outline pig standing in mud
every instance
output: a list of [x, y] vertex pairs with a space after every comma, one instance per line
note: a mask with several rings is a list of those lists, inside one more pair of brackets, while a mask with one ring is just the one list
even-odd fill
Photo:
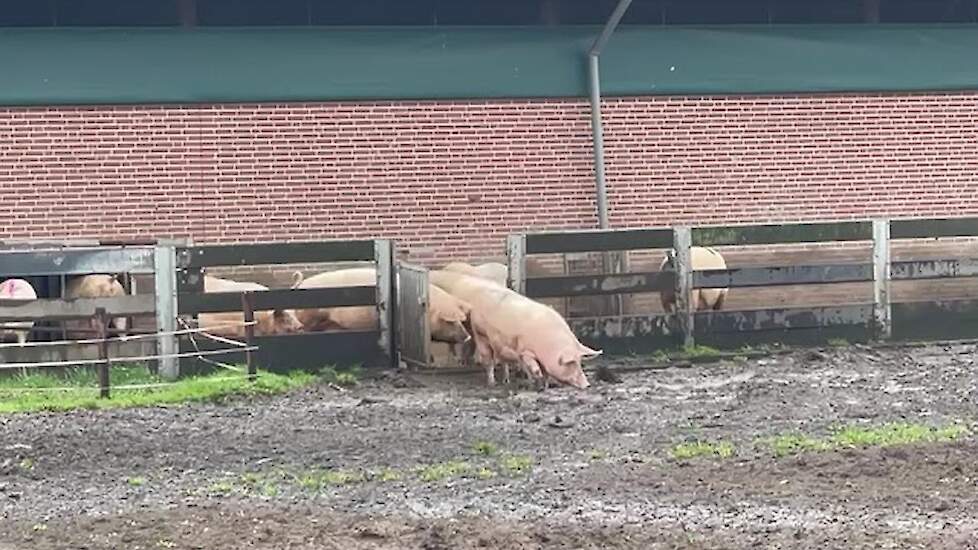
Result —
[[[718, 310], [722, 309], [728, 289], [724, 288], [702, 288], [698, 289], [692, 289], [690, 299], [694, 309], [699, 311], [708, 310]], [[714, 248], [693, 246], [690, 251], [693, 271], [706, 270], [719, 270], [726, 269], [725, 259]], [[660, 291], [660, 299], [665, 312], [672, 313], [675, 305], [675, 291], [671, 289]], [[669, 250], [660, 267], [660, 270], [675, 270], [675, 250]]]
[[[277, 309], [270, 311], [254, 311], [255, 335], [271, 335], [292, 334], [301, 332], [303, 327], [292, 310]], [[202, 313], [198, 315], [198, 323], [201, 328], [208, 328], [211, 334], [232, 338], [245, 338], [244, 315], [240, 312], [224, 312], [222, 313]], [[265, 291], [269, 288], [256, 283], [236, 281], [209, 276], [204, 277], [204, 292], [228, 292]], [[218, 327], [227, 324], [234, 326]]]
[[[429, 304], [428, 311], [431, 340], [453, 344], [467, 342], [471, 337], [466, 327], [469, 317], [470, 305], [433, 285], [429, 285]], [[296, 315], [308, 331], [337, 329], [344, 330], [375, 330], [380, 326], [375, 306], [348, 306], [297, 310]], [[321, 273], [303, 280], [298, 272], [294, 278], [297, 288], [330, 288], [350, 286], [367, 286], [376, 284], [376, 270], [371, 267], [366, 268], [351, 268]]]
[[[64, 294], [66, 299], [91, 298], [108, 298], [125, 296], [127, 292], [115, 276], [106, 274], [93, 274], [70, 278], [67, 282]], [[95, 319], [89, 320], [65, 321], [65, 329], [70, 338], [92, 338], [99, 328]], [[127, 317], [115, 317], [110, 320], [109, 325], [117, 330], [118, 335], [124, 335], [127, 328]], [[93, 331], [83, 333], [82, 330]]]
[[[27, 301], [37, 299], [36, 291], [28, 281], [21, 279], [8, 279], [0, 283], [0, 299], [5, 300], [22, 300]], [[0, 321], [6, 328], [0, 329], [0, 342], [4, 342], [13, 336], [19, 344], [24, 344], [27, 340], [30, 332], [34, 324], [33, 321], [4, 322]]]
[[495, 385], [494, 369], [496, 361], [504, 364], [504, 375], [508, 377], [508, 365], [514, 363], [521, 368], [532, 378], [549, 378], [580, 389], [590, 387], [582, 368], [582, 361], [601, 354], [580, 343], [563, 318], [554, 309], [484, 279], [452, 271], [431, 271], [429, 277], [431, 282], [468, 303], [472, 308], [471, 321], [476, 347], [477, 360], [486, 368], [487, 384]]

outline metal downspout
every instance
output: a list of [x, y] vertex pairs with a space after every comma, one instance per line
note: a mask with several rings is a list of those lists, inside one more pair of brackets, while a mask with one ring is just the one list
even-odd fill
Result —
[[588, 74], [592, 124], [592, 132], [595, 163], [596, 191], [596, 196], [599, 224], [600, 229], [607, 229], [609, 225], [605, 169], [601, 101], [599, 66], [599, 56], [633, 0], [620, 0], [605, 25], [601, 33], [588, 52]]

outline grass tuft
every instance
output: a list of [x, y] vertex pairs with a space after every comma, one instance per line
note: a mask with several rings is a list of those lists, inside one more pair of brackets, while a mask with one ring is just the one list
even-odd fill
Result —
[[[254, 383], [244, 379], [226, 379], [230, 375], [222, 372], [183, 378], [170, 385], [160, 387], [132, 389], [113, 388], [111, 399], [99, 399], [96, 378], [93, 369], [71, 369], [63, 376], [44, 374], [17, 375], [0, 379], [0, 414], [43, 411], [66, 411], [78, 409], [104, 409], [160, 405], [200, 401], [214, 401], [236, 395], [249, 396], [281, 393], [311, 384], [316, 378], [312, 375], [299, 371], [284, 375], [261, 372]], [[166, 382], [142, 366], [121, 366], [111, 369], [112, 386], [162, 383]], [[61, 391], [31, 392], [22, 390], [35, 388], [66, 388]]]
[[533, 463], [532, 457], [524, 455], [510, 455], [503, 458], [501, 462], [502, 467], [507, 471], [513, 473], [523, 473], [532, 469]]
[[936, 443], [953, 441], [967, 434], [967, 427], [957, 424], [941, 427], [929, 427], [921, 424], [905, 423], [890, 423], [875, 427], [850, 426], [835, 430], [826, 438], [815, 438], [797, 433], [781, 435], [766, 441], [777, 457], [781, 457], [809, 451], [827, 451], [847, 448], [884, 447], [925, 443]]
[[127, 477], [126, 482], [129, 486], [136, 487], [140, 487], [146, 483], [146, 479], [143, 477], [136, 476], [138, 477]]
[[419, 466], [416, 470], [420, 479], [427, 482], [439, 481], [450, 478], [459, 477], [467, 474], [472, 471], [471, 465], [466, 462], [458, 461], [449, 461], [420, 467]]
[[366, 479], [364, 473], [347, 470], [313, 470], [299, 475], [297, 479], [299, 485], [306, 489], [319, 491], [327, 487], [347, 485], [362, 482]]
[[726, 459], [732, 457], [735, 451], [734, 446], [728, 442], [719, 442], [715, 443], [702, 441], [679, 444], [670, 449], [670, 455], [677, 460], [686, 460], [699, 457], [708, 456], [715, 456]]
[[478, 454], [485, 456], [492, 456], [497, 454], [498, 450], [497, 446], [491, 442], [485, 441], [477, 441], [473, 446], [473, 450]]

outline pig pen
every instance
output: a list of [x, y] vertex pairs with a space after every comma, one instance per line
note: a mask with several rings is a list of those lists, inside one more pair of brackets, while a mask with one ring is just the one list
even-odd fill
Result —
[[[915, 347], [853, 347], [800, 350], [766, 357], [736, 358], [710, 364], [639, 370], [618, 369], [619, 383], [597, 380], [588, 392], [561, 388], [543, 392], [487, 390], [479, 377], [424, 377], [382, 372], [344, 392], [323, 383], [288, 395], [176, 407], [0, 416], [0, 549], [216, 548], [370, 549], [701, 548], [971, 548], [978, 544], [978, 442], [966, 432], [954, 441], [803, 452], [779, 457], [764, 442], [785, 433], [823, 438], [836, 426], [875, 427], [891, 422], [972, 428], [978, 410], [974, 344], [934, 345]], [[677, 456], [678, 445], [697, 441], [723, 442], [725, 451], [689, 458]], [[649, 359], [600, 359], [598, 366], [649, 367]]]

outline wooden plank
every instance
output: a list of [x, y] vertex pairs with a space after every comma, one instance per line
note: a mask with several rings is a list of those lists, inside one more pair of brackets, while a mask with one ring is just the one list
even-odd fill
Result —
[[873, 306], [868, 303], [848, 306], [783, 308], [743, 311], [701, 311], [695, 313], [696, 321], [695, 328], [697, 335], [730, 332], [742, 332], [821, 327], [867, 324], [873, 314]]
[[18, 300], [0, 300], [0, 321], [30, 320], [34, 321], [47, 320], [61, 320], [84, 319], [93, 317], [99, 308], [103, 308], [113, 317], [144, 315], [151, 315], [155, 313], [155, 297], [151, 295], [128, 295], [109, 298], [82, 298], [70, 300], [56, 299], [40, 299], [28, 301]]
[[891, 279], [896, 280], [911, 280], [954, 278], [963, 277], [978, 277], [978, 259], [941, 259], [937, 260], [891, 261]]
[[[253, 291], [254, 307], [256, 311], [266, 311], [274, 309], [304, 309], [308, 308], [374, 305], [376, 301], [376, 288], [371, 285], [331, 288], [289, 289], [275, 289], [264, 291]], [[178, 311], [180, 315], [188, 314], [230, 312], [241, 311], [241, 292], [214, 292], [212, 293], [182, 293], [178, 295]]]
[[353, 261], [374, 261], [374, 241], [369, 240], [349, 241], [297, 242], [199, 246], [177, 248], [177, 265], [182, 268], [199, 267], [260, 265]]
[[738, 245], [755, 245], [867, 240], [872, 239], [872, 223], [867, 221], [851, 222], [780, 224], [771, 224], [744, 226], [717, 226], [693, 228], [693, 246]]
[[154, 248], [121, 248], [119, 249], [70, 249], [39, 251], [10, 251], [0, 252], [0, 278], [17, 276], [70, 275], [130, 273], [143, 274], [154, 274]]
[[607, 230], [592, 230], [561, 232], [531, 233], [525, 235], [525, 254], [566, 253], [601, 251], [614, 251], [644, 249], [669, 248], [673, 243], [672, 229], [663, 228], [653, 229]]
[[873, 281], [873, 264], [845, 264], [759, 267], [718, 270], [706, 270], [693, 272], [693, 288], [727, 288], [752, 287], [857, 282]]
[[940, 218], [934, 219], [892, 220], [890, 234], [891, 239], [932, 238], [978, 236], [978, 218], [971, 217], [969, 218]]
[[613, 275], [588, 275], [547, 277], [527, 279], [525, 283], [525, 291], [527, 296], [537, 298], [576, 296], [610, 295], [645, 292], [657, 292], [669, 288], [674, 288], [676, 276], [675, 272], [668, 271], [664, 272], [633, 273]]

